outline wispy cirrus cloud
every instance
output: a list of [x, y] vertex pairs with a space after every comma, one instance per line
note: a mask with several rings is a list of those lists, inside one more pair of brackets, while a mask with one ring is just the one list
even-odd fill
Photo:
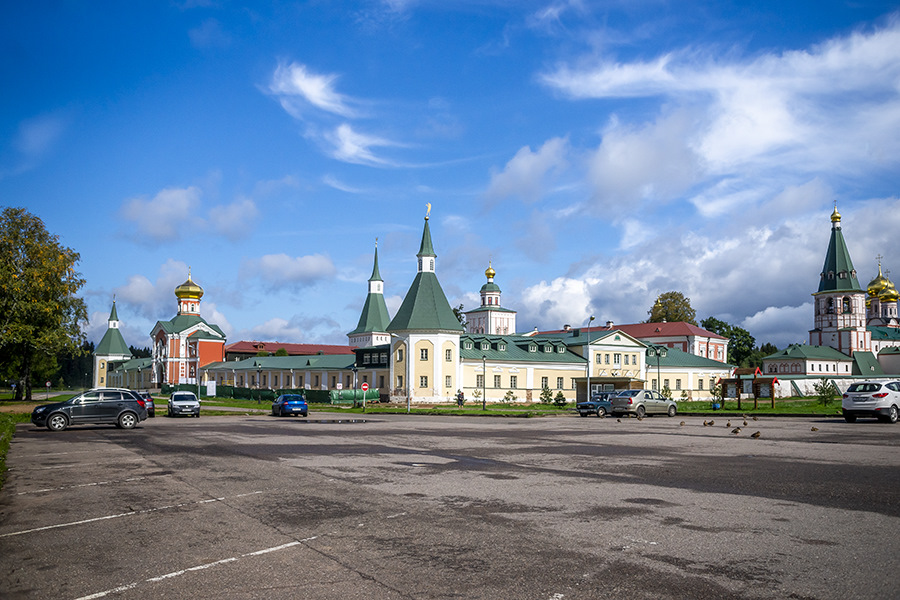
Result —
[[335, 85], [339, 77], [335, 74], [317, 74], [309, 70], [306, 65], [293, 62], [289, 64], [279, 64], [274, 73], [268, 89], [270, 93], [277, 97], [286, 111], [296, 118], [301, 118], [304, 112], [303, 108], [308, 105], [331, 114], [349, 118], [359, 116], [358, 111], [352, 105], [358, 101], [336, 91]]

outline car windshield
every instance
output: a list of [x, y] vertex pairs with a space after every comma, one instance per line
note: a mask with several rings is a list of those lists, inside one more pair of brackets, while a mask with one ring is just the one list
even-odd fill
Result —
[[635, 396], [641, 392], [641, 390], [626, 390], [619, 393], [620, 398], [621, 397], [631, 397]]
[[187, 402], [196, 400], [194, 394], [175, 394], [172, 396], [172, 400], [177, 402], [178, 401]]
[[296, 395], [288, 395], [283, 397], [283, 401], [286, 402], [292, 402], [301, 401], [303, 397]]

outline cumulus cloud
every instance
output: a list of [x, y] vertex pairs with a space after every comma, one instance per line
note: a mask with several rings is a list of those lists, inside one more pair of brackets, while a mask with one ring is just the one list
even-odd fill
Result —
[[288, 64], [279, 64], [274, 73], [269, 86], [269, 92], [278, 97], [284, 109], [298, 119], [303, 113], [303, 105], [308, 104], [323, 111], [344, 117], [356, 117], [357, 111], [351, 107], [353, 100], [335, 90], [335, 85], [339, 77], [334, 74], [322, 75], [314, 73], [305, 65], [294, 62]]
[[289, 319], [275, 317], [240, 333], [242, 339], [271, 340], [287, 343], [320, 343], [339, 344], [346, 343], [345, 332], [340, 324], [332, 318], [325, 316], [308, 317], [299, 315], [295, 315]]
[[320, 254], [293, 257], [283, 253], [267, 255], [255, 260], [246, 261], [242, 267], [242, 273], [244, 277], [258, 277], [271, 286], [281, 286], [292, 287], [298, 285], [310, 285], [320, 280], [333, 278], [337, 270], [332, 261], [328, 256]]
[[215, 230], [222, 235], [232, 240], [247, 238], [253, 230], [253, 226], [259, 217], [259, 211], [254, 201], [249, 198], [241, 198], [230, 204], [214, 207], [209, 212], [209, 220]]
[[139, 229], [139, 233], [147, 236], [155, 241], [170, 241], [180, 238], [182, 233], [196, 225], [198, 220], [197, 216], [200, 206], [201, 190], [193, 186], [185, 188], [165, 188], [149, 200], [144, 198], [133, 198], [122, 204], [121, 215], [125, 220], [133, 222]]
[[127, 307], [129, 311], [133, 312], [154, 322], [175, 313], [177, 306], [173, 290], [187, 279], [189, 271], [188, 265], [183, 262], [170, 259], [159, 267], [159, 271], [155, 281], [151, 282], [149, 278], [142, 274], [135, 274], [130, 276], [124, 285], [116, 287], [114, 291], [119, 306]]
[[798, 324], [807, 323], [807, 330], [813, 327], [814, 306], [810, 301], [799, 306], [768, 307], [745, 318], [739, 325], [752, 333], [758, 346], [764, 343], [771, 343], [780, 348], [796, 343], [804, 344], [809, 343], [808, 333], [799, 328]]
[[553, 138], [546, 141], [537, 152], [533, 152], [529, 146], [522, 147], [513, 158], [509, 160], [502, 171], [493, 173], [486, 194], [490, 198], [498, 198], [515, 197], [530, 202], [540, 199], [543, 194], [547, 178], [565, 167], [568, 141], [563, 138]]

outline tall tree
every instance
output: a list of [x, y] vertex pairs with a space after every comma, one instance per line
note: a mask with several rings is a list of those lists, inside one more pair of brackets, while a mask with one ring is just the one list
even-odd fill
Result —
[[707, 330], [729, 339], [728, 353], [727, 360], [729, 364], [746, 367], [749, 366], [758, 366], [749, 363], [754, 354], [754, 349], [755, 339], [747, 330], [737, 326], [729, 324], [714, 317], [709, 317], [701, 321], [700, 326]]
[[696, 312], [690, 304], [690, 299], [685, 297], [681, 292], [675, 291], [669, 291], [658, 296], [655, 303], [648, 312], [650, 316], [647, 322], [686, 322], [697, 326], [696, 317]]
[[466, 317], [463, 312], [464, 306], [462, 303], [457, 307], [451, 307], [454, 314], [459, 321], [461, 325], [466, 326]]
[[83, 339], [82, 324], [88, 319], [84, 301], [75, 295], [85, 282], [74, 268], [80, 257], [77, 252], [60, 244], [58, 236], [48, 233], [41, 219], [21, 208], [8, 207], [0, 213], [0, 365], [14, 368], [18, 382], [16, 398], [30, 400], [33, 372], [35, 368], [45, 370], [49, 359], [78, 349]]

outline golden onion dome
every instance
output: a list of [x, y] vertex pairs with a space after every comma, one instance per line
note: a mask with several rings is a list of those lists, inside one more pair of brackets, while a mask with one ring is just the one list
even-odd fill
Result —
[[879, 298], [881, 302], [885, 303], [894, 302], [898, 302], [898, 298], [900, 298], [900, 295], [897, 290], [893, 283], [889, 282], [889, 283], [885, 290], [880, 294]]
[[840, 223], [841, 219], [841, 215], [840, 214], [835, 205], [835, 207], [831, 216], [831, 221], [834, 223]]
[[492, 267], [492, 260], [491, 262], [490, 260], [488, 269], [485, 271], [485, 275], [488, 279], [492, 279], [494, 278], [496, 273], [494, 269]]
[[879, 262], [878, 275], [868, 284], [867, 289], [868, 295], [871, 297], [880, 297], [883, 292], [890, 286], [893, 287], [893, 284], [886, 278], [882, 274], [881, 264]]
[[204, 292], [202, 288], [193, 281], [189, 269], [189, 277], [185, 282], [175, 288], [175, 294], [177, 298], [182, 299], [188, 298], [199, 299], [203, 296]]

